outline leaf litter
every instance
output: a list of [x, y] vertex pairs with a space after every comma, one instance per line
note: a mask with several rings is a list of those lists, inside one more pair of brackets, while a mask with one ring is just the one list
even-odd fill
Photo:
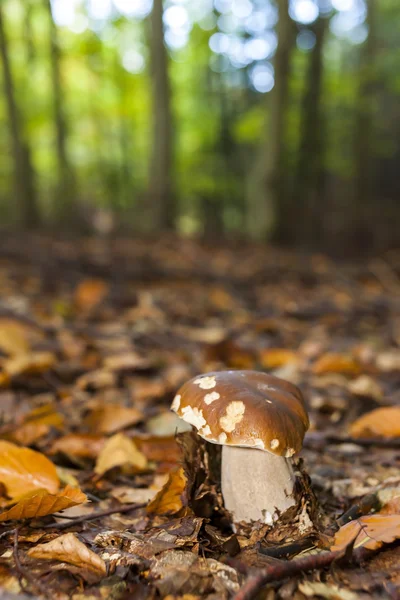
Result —
[[[242, 597], [247, 584], [252, 598], [264, 584], [269, 599], [318, 597], [351, 599], [365, 595], [366, 585], [378, 598], [392, 598], [400, 591], [399, 508], [400, 311], [399, 300], [369, 263], [341, 263], [340, 268], [326, 257], [310, 257], [248, 245], [240, 248], [210, 247], [189, 240], [117, 241], [107, 264], [99, 244], [32, 237], [29, 263], [14, 238], [3, 242], [0, 279], [0, 584], [4, 589], [56, 598], [128, 597], [217, 599]], [[168, 409], [179, 385], [198, 373], [227, 368], [259, 369], [286, 378], [303, 388], [312, 423], [297, 468], [304, 486], [304, 504], [276, 528], [260, 524], [233, 531], [223, 505], [219, 482], [219, 454], [183, 428]], [[384, 259], [399, 273], [399, 256], [394, 252]], [[46, 591], [34, 586], [46, 576]]]

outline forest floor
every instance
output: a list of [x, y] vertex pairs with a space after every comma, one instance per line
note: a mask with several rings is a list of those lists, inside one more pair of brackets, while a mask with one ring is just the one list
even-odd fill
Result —
[[[245, 244], [213, 247], [167, 237], [154, 241], [56, 240], [40, 236], [31, 238], [5, 237], [0, 246], [0, 523], [0, 597], [95, 598], [173, 599], [290, 598], [301, 600], [312, 597], [348, 600], [359, 598], [400, 598], [400, 283], [400, 251], [359, 263], [336, 263], [323, 255], [303, 255]], [[179, 422], [169, 407], [179, 386], [196, 374], [224, 369], [259, 369], [298, 384], [306, 398], [311, 424], [298, 465], [305, 493], [296, 512], [273, 528], [260, 524], [231, 531], [217, 482], [209, 471], [208, 448], [191, 432], [176, 433]]]

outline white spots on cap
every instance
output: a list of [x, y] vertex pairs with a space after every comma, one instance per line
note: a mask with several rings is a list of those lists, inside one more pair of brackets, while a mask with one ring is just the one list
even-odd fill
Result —
[[203, 427], [199, 432], [200, 435], [207, 437], [207, 436], [211, 436], [212, 433], [210, 428], [209, 425], [207, 425]]
[[204, 397], [204, 402], [208, 405], [217, 400], [220, 398], [220, 394], [217, 392], [213, 392], [206, 394]]
[[291, 457], [295, 454], [295, 450], [292, 448], [287, 448], [285, 455], [286, 458], [290, 458]]
[[176, 412], [179, 410], [181, 399], [181, 395], [177, 394], [174, 398], [172, 403], [171, 406], [171, 410], [172, 410]]
[[250, 439], [246, 442], [246, 446], [250, 446], [255, 448], [258, 449], [264, 450], [265, 449], [265, 445], [262, 439], [258, 438], [253, 438], [255, 439]]
[[198, 430], [202, 428], [207, 424], [206, 420], [203, 416], [203, 411], [197, 408], [193, 408], [189, 406], [187, 406], [182, 409], [181, 413], [182, 419], [186, 422], [194, 426]]
[[233, 401], [227, 406], [226, 413], [224, 416], [220, 418], [219, 422], [222, 429], [226, 432], [230, 433], [235, 430], [236, 425], [242, 421], [245, 410], [245, 404], [241, 401]]
[[211, 389], [215, 387], [216, 385], [216, 377], [214, 376], [204, 376], [196, 379], [194, 382], [196, 384], [202, 389]]
[[280, 444], [279, 440], [275, 438], [271, 440], [270, 445], [271, 449], [273, 450], [278, 448]]
[[257, 386], [260, 391], [263, 391], [272, 390], [276, 391], [276, 387], [265, 383], [258, 383]]
[[218, 437], [218, 443], [221, 444], [225, 444], [227, 440], [227, 436], [226, 433], [222, 432]]

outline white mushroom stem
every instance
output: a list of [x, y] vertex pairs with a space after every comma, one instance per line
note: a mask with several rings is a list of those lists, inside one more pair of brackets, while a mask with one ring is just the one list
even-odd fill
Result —
[[278, 511], [282, 513], [295, 504], [294, 491], [295, 476], [290, 461], [284, 457], [277, 456], [269, 452], [250, 448], [223, 445], [222, 450], [221, 483], [225, 507], [232, 513], [234, 522], [244, 521], [248, 522], [260, 520], [265, 523], [271, 523], [278, 518]]

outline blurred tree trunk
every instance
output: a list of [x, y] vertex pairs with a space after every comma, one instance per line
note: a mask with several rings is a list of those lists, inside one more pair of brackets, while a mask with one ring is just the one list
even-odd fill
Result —
[[315, 45], [310, 55], [302, 102], [300, 130], [300, 140], [298, 153], [297, 172], [295, 178], [293, 194], [293, 207], [299, 234], [297, 236], [298, 241], [307, 242], [311, 241], [318, 243], [323, 233], [323, 139], [323, 129], [321, 99], [323, 71], [323, 57], [322, 53], [325, 34], [328, 23], [327, 19], [318, 19], [312, 28], [315, 35]]
[[290, 234], [290, 218], [286, 195], [285, 156], [286, 119], [287, 111], [291, 53], [295, 42], [295, 35], [294, 25], [289, 16], [289, 0], [277, 0], [279, 15], [277, 27], [278, 44], [274, 60], [275, 76], [275, 84], [273, 90], [266, 96], [269, 104], [267, 133], [254, 169], [250, 176], [247, 193], [249, 216], [249, 231], [255, 237], [265, 237], [268, 232], [272, 232], [275, 239], [280, 242], [285, 242]]
[[14, 85], [9, 56], [8, 44], [6, 36], [2, 7], [0, 3], [0, 50], [3, 69], [3, 79], [8, 121], [9, 121], [11, 144], [14, 166], [14, 184], [15, 202], [18, 212], [18, 220], [21, 226], [25, 228], [35, 228], [39, 223], [39, 214], [35, 192], [34, 175], [31, 159], [31, 153], [27, 140], [24, 139], [22, 122], [15, 95]]
[[163, 10], [163, 0], [154, 0], [150, 21], [151, 28], [150, 37], [151, 68], [152, 78], [153, 137], [151, 154], [149, 178], [149, 189], [151, 222], [150, 224], [151, 230], [173, 229], [175, 220], [175, 204], [173, 196], [173, 159], [172, 118], [170, 84], [168, 70], [168, 56], [164, 41]]
[[355, 172], [355, 183], [352, 222], [352, 227], [361, 236], [360, 241], [361, 243], [371, 226], [368, 220], [368, 212], [376, 192], [375, 185], [376, 180], [375, 163], [373, 154], [375, 131], [374, 123], [376, 122], [377, 98], [377, 69], [376, 65], [377, 51], [376, 17], [377, 7], [376, 0], [367, 0], [367, 13], [368, 36], [360, 51], [359, 75], [356, 108], [354, 146]]
[[47, 10], [49, 27], [50, 43], [51, 78], [52, 84], [54, 121], [56, 144], [56, 148], [58, 171], [58, 178], [57, 191], [55, 197], [56, 204], [55, 209], [56, 218], [61, 224], [70, 225], [76, 223], [78, 216], [76, 205], [75, 193], [76, 193], [74, 176], [68, 156], [67, 145], [67, 134], [68, 130], [64, 107], [64, 95], [60, 68], [61, 58], [57, 27], [53, 19], [52, 13], [51, 0], [44, 0], [45, 6]]

